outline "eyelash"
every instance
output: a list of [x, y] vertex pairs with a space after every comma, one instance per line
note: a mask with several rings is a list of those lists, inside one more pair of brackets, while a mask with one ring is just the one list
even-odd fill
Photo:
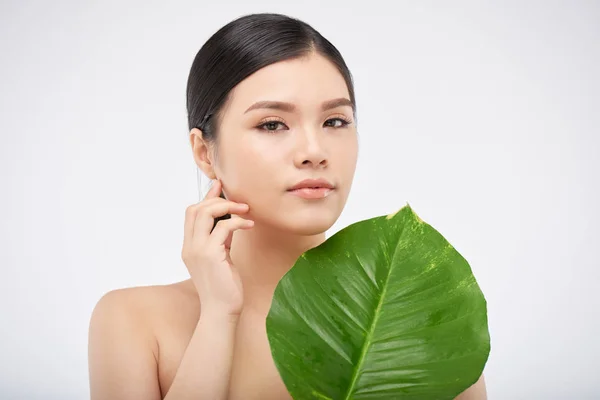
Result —
[[[273, 130], [265, 129], [264, 128], [265, 125], [271, 123], [279, 123], [285, 126], [284, 122], [278, 119], [269, 119], [271, 120], [266, 120], [256, 127], [257, 129], [272, 133], [279, 131], [278, 129]], [[332, 127], [335, 129], [341, 129], [347, 127], [350, 123], [351, 125], [352, 121], [339, 117], [334, 117], [336, 118], [331, 118], [326, 121], [333, 121], [338, 120], [342, 122], [342, 125], [338, 127]]]

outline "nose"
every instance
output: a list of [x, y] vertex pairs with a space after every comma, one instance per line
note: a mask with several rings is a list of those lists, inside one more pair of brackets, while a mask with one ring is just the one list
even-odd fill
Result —
[[316, 130], [307, 129], [298, 134], [297, 145], [297, 150], [295, 154], [295, 163], [296, 167], [301, 168], [309, 167], [316, 168], [325, 168], [328, 164], [328, 153], [324, 142], [321, 136], [323, 133]]

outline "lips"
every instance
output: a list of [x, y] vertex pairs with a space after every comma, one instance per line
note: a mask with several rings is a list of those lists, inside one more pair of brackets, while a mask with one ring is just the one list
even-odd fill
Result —
[[289, 191], [303, 189], [334, 189], [334, 185], [327, 180], [323, 178], [317, 179], [306, 179], [297, 183], [289, 189]]
[[316, 179], [306, 179], [295, 184], [295, 185], [288, 189], [289, 193], [295, 196], [306, 199], [322, 199], [330, 195], [334, 191], [335, 187], [331, 182], [324, 178], [320, 178]]

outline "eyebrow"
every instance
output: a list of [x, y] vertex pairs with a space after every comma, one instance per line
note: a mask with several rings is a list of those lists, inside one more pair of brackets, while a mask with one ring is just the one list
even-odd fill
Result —
[[[277, 101], [270, 101], [260, 101], [255, 103], [248, 108], [244, 113], [247, 113], [253, 110], [260, 109], [272, 109], [279, 110], [287, 112], [293, 112], [296, 110], [296, 106], [292, 103]], [[327, 110], [342, 106], [350, 106], [354, 114], [355, 108], [353, 103], [349, 99], [345, 98], [337, 98], [335, 99], [326, 101], [322, 103], [321, 107], [321, 111], [327, 111]]]

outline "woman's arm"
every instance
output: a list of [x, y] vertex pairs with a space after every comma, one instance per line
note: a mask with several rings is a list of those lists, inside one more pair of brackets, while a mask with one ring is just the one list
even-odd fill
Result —
[[223, 400], [227, 399], [232, 366], [233, 352], [235, 334], [238, 318], [219, 314], [201, 313], [197, 326], [185, 352], [174, 380], [164, 400]]
[[487, 400], [486, 386], [485, 384], [484, 375], [482, 374], [478, 381], [455, 398], [455, 400]]
[[[155, 340], [142, 318], [143, 313], [137, 308], [130, 289], [122, 289], [108, 293], [100, 299], [92, 314], [89, 332], [89, 355], [90, 392], [92, 400], [158, 400], [162, 399], [158, 375], [158, 357]], [[173, 381], [164, 400], [209, 399], [226, 399], [231, 371], [234, 337], [237, 320], [208, 313], [200, 317], [193, 335], [188, 345]]]

